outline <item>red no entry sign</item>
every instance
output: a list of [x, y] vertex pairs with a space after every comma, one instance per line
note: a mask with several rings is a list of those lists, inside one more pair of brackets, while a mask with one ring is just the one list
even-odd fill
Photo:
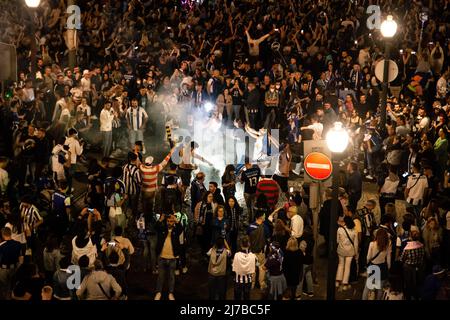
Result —
[[319, 180], [325, 180], [329, 178], [332, 173], [332, 163], [328, 156], [322, 153], [316, 152], [312, 152], [305, 157], [304, 163], [304, 167], [306, 172], [312, 179]]

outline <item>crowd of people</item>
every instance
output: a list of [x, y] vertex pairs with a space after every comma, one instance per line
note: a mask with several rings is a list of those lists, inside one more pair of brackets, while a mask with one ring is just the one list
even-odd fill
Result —
[[[450, 259], [450, 175], [449, 160], [450, 72], [449, 1], [348, 1], [330, 0], [310, 1], [205, 0], [200, 2], [163, 0], [86, 1], [80, 4], [82, 29], [77, 31], [77, 65], [70, 67], [67, 44], [65, 1], [43, 0], [33, 15], [13, 2], [0, 2], [4, 27], [0, 40], [17, 45], [18, 80], [4, 85], [0, 114], [0, 222], [2, 241], [0, 245], [0, 298], [22, 300], [127, 299], [129, 274], [139, 263], [146, 273], [157, 275], [154, 300], [160, 300], [167, 282], [169, 300], [175, 300], [176, 275], [189, 273], [193, 243], [200, 249], [200, 262], [208, 273], [209, 299], [225, 299], [232, 273], [235, 300], [248, 300], [257, 287], [273, 299], [297, 299], [315, 294], [314, 249], [324, 239], [328, 249], [330, 224], [338, 224], [336, 289], [344, 292], [377, 266], [381, 271], [382, 285], [375, 289], [367, 283], [359, 299], [449, 299]], [[322, 140], [337, 120], [347, 128], [351, 139], [341, 165], [339, 221], [330, 221], [332, 191], [326, 190], [316, 226], [308, 202], [308, 187], [293, 191], [289, 183], [300, 175], [304, 140]], [[368, 30], [366, 9], [370, 5], [380, 5], [382, 14], [391, 13], [400, 25], [389, 55], [398, 64], [399, 74], [389, 86], [385, 122], [381, 110], [382, 84], [375, 74], [375, 66], [385, 58], [385, 42], [379, 30]], [[202, 153], [230, 131], [247, 133], [254, 142], [250, 151], [233, 163], [226, 163], [221, 178], [208, 173], [217, 163]], [[191, 134], [200, 125], [211, 137], [207, 148], [192, 139], [171, 136], [179, 128]], [[72, 290], [66, 285], [75, 264], [81, 271], [80, 287]], [[377, 196], [363, 201], [363, 182], [377, 187]], [[36, 74], [31, 74], [30, 43], [35, 40], [37, 47]], [[147, 152], [156, 145], [162, 154], [160, 164]], [[22, 21], [34, 22], [36, 34], [29, 32]], [[422, 25], [419, 13], [426, 9], [430, 19]], [[268, 175], [267, 161], [276, 161], [276, 170]], [[86, 173], [88, 183], [80, 181], [80, 172]]]

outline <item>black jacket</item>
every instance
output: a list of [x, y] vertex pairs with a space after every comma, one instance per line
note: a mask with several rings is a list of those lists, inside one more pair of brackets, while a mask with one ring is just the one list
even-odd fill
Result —
[[[163, 248], [164, 243], [168, 233], [167, 221], [159, 221], [156, 223], [157, 239], [157, 243], [156, 250], [157, 256], [160, 256]], [[183, 231], [183, 229], [180, 223], [176, 223], [172, 231], [171, 235], [173, 252], [175, 257], [179, 256], [180, 252], [180, 241], [179, 243], [180, 236]]]
[[225, 203], [224, 199], [221, 193], [221, 189], [219, 188], [217, 188], [213, 195], [214, 201], [215, 202], [219, 204], [220, 205], [224, 205]]
[[283, 270], [286, 280], [288, 286], [296, 286], [300, 283], [300, 279], [302, 275], [304, 255], [300, 250], [294, 251], [290, 251], [286, 250], [284, 254], [283, 265]]

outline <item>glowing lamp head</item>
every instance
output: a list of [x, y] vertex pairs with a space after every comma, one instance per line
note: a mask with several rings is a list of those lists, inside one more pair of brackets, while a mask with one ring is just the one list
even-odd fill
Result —
[[40, 4], [40, 0], [25, 0], [26, 5], [31, 8], [37, 8], [39, 5]]
[[386, 19], [382, 23], [380, 29], [383, 36], [383, 37], [387, 38], [391, 38], [396, 34], [397, 28], [397, 24], [393, 18], [393, 16], [392, 15], [388, 15]]
[[342, 123], [340, 122], [335, 122], [334, 127], [330, 129], [328, 133], [327, 132], [326, 140], [328, 147], [332, 152], [337, 153], [342, 153], [347, 147], [349, 140], [349, 136]]
[[205, 111], [209, 112], [213, 110], [214, 106], [214, 104], [210, 102], [206, 102], [204, 106], [205, 110]]

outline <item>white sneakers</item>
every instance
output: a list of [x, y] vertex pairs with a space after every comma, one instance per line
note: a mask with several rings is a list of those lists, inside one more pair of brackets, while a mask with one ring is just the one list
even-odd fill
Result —
[[182, 270], [182, 274], [186, 274], [188, 272], [188, 268], [186, 267], [185, 266]]
[[174, 301], [175, 299], [174, 295], [171, 293], [170, 292], [168, 296], [169, 300]]
[[297, 163], [294, 169], [295, 170], [292, 170], [293, 173], [299, 176], [301, 174], [302, 164], [303, 163]]
[[180, 275], [180, 272], [177, 268], [175, 271], [175, 275], [178, 276]]

